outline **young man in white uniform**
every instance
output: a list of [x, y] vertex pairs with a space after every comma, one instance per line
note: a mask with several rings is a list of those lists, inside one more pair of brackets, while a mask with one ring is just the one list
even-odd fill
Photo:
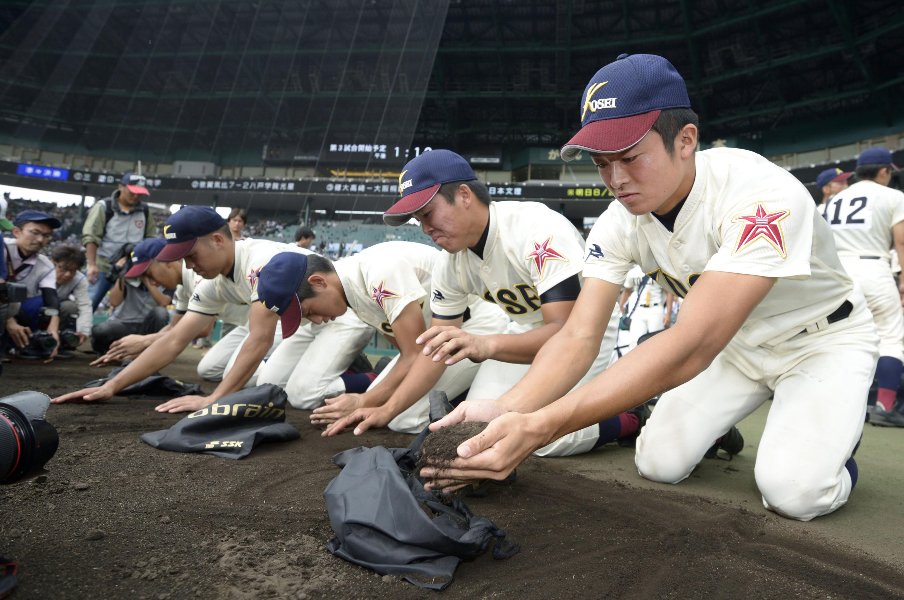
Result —
[[654, 279], [644, 274], [640, 268], [635, 266], [627, 275], [619, 302], [621, 314], [631, 320], [627, 331], [621, 331], [619, 338], [619, 349], [622, 354], [634, 348], [641, 336], [650, 333], [655, 333], [664, 329], [670, 325], [671, 309], [670, 297]]
[[[311, 419], [314, 424], [327, 425], [361, 407], [381, 407], [396, 389], [419, 354], [416, 338], [426, 330], [423, 307], [429, 297], [431, 271], [440, 251], [423, 244], [399, 241], [378, 244], [334, 263], [322, 257], [303, 257], [289, 254], [277, 256], [261, 273], [258, 298], [269, 307], [277, 307], [287, 334], [297, 327], [299, 331], [284, 341], [262, 370], [258, 381], [284, 385], [294, 406], [314, 410]], [[375, 329], [387, 336], [400, 352], [367, 387], [353, 390], [355, 375], [341, 375], [371, 337]], [[475, 300], [463, 329], [479, 334], [504, 330], [508, 319], [496, 306]], [[454, 398], [469, 388], [479, 366], [471, 361], [461, 361], [445, 371], [435, 387]], [[391, 421], [388, 428], [405, 433], [420, 433], [429, 421], [429, 397], [425, 395]], [[350, 337], [345, 326], [334, 332], [334, 328], [345, 316], [351, 316], [366, 329], [361, 340]], [[299, 314], [315, 325], [298, 326]]]
[[832, 230], [842, 264], [863, 292], [875, 321], [880, 340], [877, 373], [878, 395], [876, 405], [870, 408], [870, 423], [881, 426], [904, 427], [904, 406], [894, 407], [904, 365], [904, 315], [902, 311], [902, 298], [904, 283], [896, 285], [891, 266], [889, 248], [895, 253], [900, 261], [904, 258], [904, 192], [888, 187], [894, 168], [891, 152], [884, 148], [875, 147], [864, 150], [858, 158], [856, 170], [858, 181], [846, 189], [840, 191], [823, 206], [823, 214]]
[[[788, 173], [757, 154], [723, 147], [697, 153], [697, 126], [683, 79], [666, 59], [652, 55], [623, 55], [593, 76], [581, 101], [582, 130], [563, 148], [563, 159], [572, 159], [581, 151], [589, 152], [616, 201], [602, 214], [588, 237], [584, 288], [564, 328], [544, 345], [524, 379], [494, 403], [464, 403], [431, 429], [464, 419], [494, 419], [483, 433], [459, 445], [459, 457], [450, 466], [424, 469], [421, 474], [434, 480], [428, 486], [451, 489], [477, 478], [503, 478], [534, 449], [559, 436], [634, 406], [665, 390], [637, 441], [636, 462], [640, 475], [657, 482], [676, 483], [688, 477], [714, 440], [774, 395], [756, 459], [755, 478], [765, 506], [785, 516], [805, 520], [834, 511], [847, 502], [858, 475], [852, 456], [861, 434], [867, 394], [875, 368], [877, 335], [864, 299], [840, 264], [830, 231], [805, 187]], [[585, 386], [568, 391], [591, 363], [624, 279], [634, 263], [684, 299], [676, 324], [640, 345]]]
[[[127, 274], [127, 277], [140, 277], [146, 273], [150, 279], [166, 289], [176, 289], [172, 304], [175, 312], [171, 323], [157, 333], [144, 335], [129, 335], [115, 341], [106, 354], [93, 361], [91, 366], [99, 366], [114, 361], [120, 361], [134, 358], [158, 339], [168, 334], [176, 324], [188, 310], [189, 302], [195, 288], [204, 279], [184, 265], [183, 261], [162, 262], [155, 260], [136, 262]], [[226, 371], [237, 358], [237, 352], [248, 335], [248, 325], [249, 305], [228, 304], [219, 316], [223, 323], [234, 325], [233, 329], [209, 349], [198, 363], [197, 370], [199, 376], [210, 381], [220, 381]], [[267, 357], [274, 350], [282, 339], [278, 331]]]
[[249, 334], [238, 351], [236, 360], [215, 390], [208, 396], [184, 396], [167, 401], [155, 409], [160, 412], [191, 412], [215, 402], [226, 395], [240, 390], [253, 374], [271, 346], [279, 319], [257, 301], [257, 287], [260, 270], [277, 254], [288, 251], [311, 252], [293, 245], [253, 239], [234, 242], [226, 221], [210, 207], [186, 206], [167, 219], [163, 234], [167, 244], [155, 259], [164, 262], [184, 259], [185, 265], [205, 279], [196, 286], [189, 303], [188, 311], [168, 334], [157, 340], [124, 369], [101, 387], [84, 389], [53, 399], [54, 404], [76, 399], [94, 401], [108, 399], [125, 387], [155, 373], [173, 361], [191, 340], [207, 329], [228, 304], [250, 305]]
[[[401, 199], [383, 215], [386, 223], [399, 226], [413, 216], [421, 221], [422, 228], [443, 251], [434, 266], [430, 307], [433, 317], [431, 328], [417, 339], [424, 349], [398, 389], [382, 407], [360, 409], [331, 425], [326, 434], [334, 434], [357, 422], [356, 435], [373, 426], [383, 426], [431, 390], [445, 368], [467, 358], [481, 364], [467, 396], [472, 399], [494, 398], [508, 389], [522, 377], [540, 346], [565, 322], [579, 291], [584, 239], [565, 217], [536, 202], [491, 202], [486, 189], [463, 158], [449, 150], [433, 150], [407, 163], [400, 179]], [[602, 444], [636, 435], [644, 413], [616, 415], [557, 440], [537, 453], [543, 456], [560, 456], [586, 452]], [[493, 335], [474, 335], [462, 329], [462, 319], [473, 295], [500, 306], [511, 320], [508, 328]], [[616, 323], [613, 317], [605, 340], [598, 340], [593, 365], [587, 365], [588, 378], [608, 366], [614, 347]]]

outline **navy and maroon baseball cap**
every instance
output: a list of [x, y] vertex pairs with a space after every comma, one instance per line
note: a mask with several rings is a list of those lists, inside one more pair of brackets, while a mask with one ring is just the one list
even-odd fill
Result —
[[898, 168], [894, 163], [892, 152], [886, 148], [880, 147], [872, 147], [863, 151], [858, 158], [856, 163], [858, 167], [863, 166], [888, 166], [897, 172]]
[[425, 152], [407, 163], [399, 177], [399, 191], [402, 197], [384, 213], [383, 218], [385, 224], [393, 226], [401, 225], [407, 222], [413, 214], [428, 204], [435, 196], [444, 183], [473, 181], [478, 178], [466, 160], [455, 152], [440, 149]]
[[151, 262], [157, 257], [160, 252], [166, 245], [166, 241], [162, 238], [146, 238], [134, 246], [131, 256], [133, 263], [131, 268], [125, 274], [125, 278], [133, 278], [142, 276], [147, 270]]
[[816, 179], [816, 185], [819, 189], [832, 182], [836, 182], [845, 181], [850, 178], [853, 174], [852, 172], [846, 172], [841, 169], [836, 167], [834, 168], [827, 169], [819, 173]]
[[283, 339], [290, 337], [296, 332], [302, 321], [300, 301], [297, 294], [298, 288], [304, 279], [307, 270], [308, 262], [306, 255], [298, 252], [285, 252], [274, 255], [270, 260], [260, 271], [257, 287], [258, 299], [269, 310], [280, 315]]
[[668, 60], [658, 55], [642, 54], [629, 55], [621, 54], [615, 61], [603, 67], [592, 77], [583, 94], [580, 109], [582, 129], [561, 149], [561, 157], [567, 161], [575, 159], [581, 151], [596, 153], [611, 153], [624, 151], [639, 142], [651, 129], [662, 110], [674, 108], [690, 108], [690, 102], [684, 80]]
[[45, 212], [30, 209], [28, 210], [23, 210], [17, 214], [13, 222], [16, 227], [21, 227], [29, 222], [43, 223], [54, 229], [61, 228], [61, 221], [55, 217]]
[[168, 218], [163, 229], [163, 237], [166, 241], [166, 245], [157, 256], [156, 260], [163, 262], [171, 262], [181, 259], [190, 252], [199, 238], [212, 233], [226, 226], [227, 221], [212, 208], [203, 206], [185, 206]]
[[123, 175], [120, 184], [128, 188], [131, 193], [138, 195], [149, 195], [146, 178], [141, 175], [129, 172], [128, 172]]

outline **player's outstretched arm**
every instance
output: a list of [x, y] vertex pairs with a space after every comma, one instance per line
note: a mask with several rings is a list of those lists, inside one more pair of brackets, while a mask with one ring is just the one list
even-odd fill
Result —
[[433, 361], [451, 365], [466, 358], [476, 362], [481, 362], [488, 359], [517, 364], [530, 364], [541, 347], [564, 326], [574, 305], [573, 301], [560, 301], [541, 304], [541, 310], [545, 325], [523, 333], [513, 334], [476, 335], [463, 331], [460, 327], [434, 326], [418, 338], [418, 343], [424, 346], [423, 353], [430, 356]]
[[425, 330], [423, 313], [418, 302], [409, 302], [391, 324], [394, 335], [393, 342], [399, 349], [400, 354], [393, 367], [364, 393], [347, 393], [331, 398], [325, 399], [325, 404], [313, 410], [310, 421], [315, 425], [328, 425], [350, 414], [358, 408], [377, 407], [384, 405], [404, 380], [419, 354], [420, 348], [415, 341]]
[[213, 403], [225, 396], [241, 389], [254, 373], [272, 345], [279, 316], [265, 308], [261, 302], [255, 302], [251, 307], [249, 319], [249, 334], [243, 343], [235, 361], [218, 386], [209, 396], [190, 395], [172, 399], [156, 407], [155, 411], [173, 413], [194, 411]]
[[[704, 370], [730, 341], [776, 281], [772, 278], [707, 271], [699, 278], [683, 303], [678, 320], [674, 326], [645, 342], [586, 384], [546, 406], [526, 415], [507, 413], [492, 421], [482, 433], [459, 446], [459, 457], [446, 468], [435, 467], [426, 472], [434, 488], [457, 486], [474, 479], [501, 479], [534, 450], [564, 435], [616, 415], [642, 403], [651, 397], [688, 381]], [[531, 373], [540, 365], [539, 360], [531, 368]], [[525, 384], [526, 376], [517, 386]], [[547, 345], [540, 354], [546, 353]]]
[[[435, 362], [429, 357], [418, 352], [403, 380], [385, 403], [381, 406], [360, 408], [333, 423], [323, 432], [323, 436], [337, 435], [349, 427], [355, 425], [354, 434], [359, 435], [372, 427], [383, 427], [429, 392], [441, 377], [447, 366], [441, 362]], [[457, 327], [461, 325], [461, 319], [450, 321], [432, 319], [432, 325], [449, 324]]]
[[138, 358], [121, 371], [112, 379], [99, 388], [82, 390], [55, 398], [51, 402], [61, 403], [73, 400], [83, 400], [88, 401], [108, 399], [127, 386], [153, 374], [172, 362], [184, 349], [191, 340], [213, 321], [213, 317], [196, 313], [189, 313], [172, 330], [170, 334], [159, 339], [138, 356]]

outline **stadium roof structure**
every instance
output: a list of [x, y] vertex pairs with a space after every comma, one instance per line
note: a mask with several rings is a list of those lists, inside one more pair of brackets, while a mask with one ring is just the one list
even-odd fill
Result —
[[[654, 52], [668, 57], [687, 79], [692, 103], [701, 117], [703, 143], [719, 139], [761, 152], [841, 137], [848, 131], [884, 132], [904, 129], [904, 116], [897, 107], [904, 94], [904, 12], [895, 0], [770, 0], [638, 0], [634, 1], [544, 0], [6, 0], [0, 4], [0, 140], [65, 152], [153, 162], [209, 161], [219, 165], [312, 163], [374, 168], [383, 161], [399, 166], [412, 151], [446, 146], [467, 155], [505, 157], [524, 147], [558, 147], [577, 129], [580, 94], [592, 73], [621, 53]], [[358, 157], [341, 150], [361, 145]]]

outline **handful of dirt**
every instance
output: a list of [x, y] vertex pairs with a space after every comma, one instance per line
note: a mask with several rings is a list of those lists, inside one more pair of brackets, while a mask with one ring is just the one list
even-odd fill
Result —
[[481, 433], [487, 426], [486, 422], [466, 421], [449, 426], [428, 434], [423, 442], [417, 462], [417, 471], [427, 466], [436, 467], [448, 466], [452, 461], [458, 458], [457, 449], [461, 443]]

